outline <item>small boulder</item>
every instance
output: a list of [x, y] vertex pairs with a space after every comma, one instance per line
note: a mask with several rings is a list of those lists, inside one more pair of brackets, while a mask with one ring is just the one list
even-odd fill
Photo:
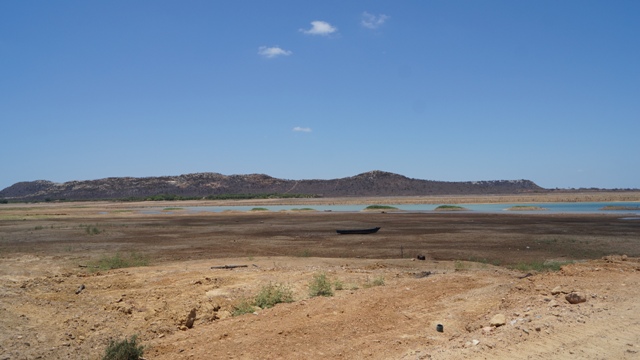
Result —
[[193, 327], [193, 324], [196, 318], [196, 310], [197, 309], [193, 308], [188, 315], [184, 326], [190, 329], [191, 328]]
[[506, 324], [506, 318], [504, 314], [497, 314], [493, 316], [490, 321], [490, 326], [498, 327]]
[[573, 292], [566, 295], [565, 298], [569, 303], [574, 304], [582, 303], [587, 301], [587, 299], [585, 295], [579, 292]]
[[553, 295], [557, 295], [563, 292], [561, 286], [556, 286], [555, 288], [551, 290], [551, 294]]

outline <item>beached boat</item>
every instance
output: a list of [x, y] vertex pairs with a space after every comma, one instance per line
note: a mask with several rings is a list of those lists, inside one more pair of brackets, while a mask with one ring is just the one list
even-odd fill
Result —
[[374, 227], [376, 228], [362, 229], [356, 229], [340, 230], [336, 230], [338, 234], [368, 234], [375, 233], [381, 228], [379, 227]]

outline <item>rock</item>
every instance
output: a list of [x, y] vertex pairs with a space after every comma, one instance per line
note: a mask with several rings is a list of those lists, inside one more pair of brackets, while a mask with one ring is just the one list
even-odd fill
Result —
[[81, 284], [76, 291], [75, 294], [79, 294], [85, 289], [85, 285], [83, 284]]
[[197, 309], [193, 308], [188, 315], [184, 326], [190, 329], [191, 328], [193, 327], [193, 324], [196, 318], [196, 310]]
[[556, 286], [555, 288], [551, 290], [551, 294], [553, 295], [557, 295], [563, 292], [561, 286]]
[[506, 318], [504, 314], [495, 314], [490, 321], [490, 326], [498, 327], [506, 324]]
[[566, 295], [565, 298], [568, 302], [572, 304], [576, 304], [584, 302], [586, 302], [587, 299], [585, 295], [579, 292], [573, 292], [571, 293]]
[[480, 342], [479, 340], [475, 339], [472, 340], [472, 345], [475, 346], [479, 344]]
[[493, 327], [489, 326], [485, 326], [487, 327], [483, 327], [482, 330], [485, 333], [490, 333], [493, 329]]
[[551, 307], [558, 307], [559, 305], [559, 303], [555, 300], [551, 300], [548, 305]]

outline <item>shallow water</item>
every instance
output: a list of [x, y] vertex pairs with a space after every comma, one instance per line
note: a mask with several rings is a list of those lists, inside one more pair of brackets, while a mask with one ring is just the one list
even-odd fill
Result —
[[[578, 213], [585, 214], [589, 213], [636, 214], [640, 215], [640, 202], [560, 202], [558, 203], [511, 203], [489, 204], [455, 204], [467, 209], [471, 212], [496, 213], [504, 212], [515, 213]], [[255, 208], [264, 208], [271, 212], [286, 211], [308, 208], [318, 211], [345, 212], [355, 212], [362, 211], [369, 205], [281, 205], [265, 206], [262, 205], [258, 206], [211, 206], [183, 207], [183, 210], [190, 213], [235, 211], [242, 212], [248, 212]], [[390, 206], [396, 207], [398, 211], [419, 212], [427, 212], [435, 210], [438, 206], [443, 204], [399, 204]], [[523, 210], [511, 211], [507, 209], [516, 206], [529, 206], [543, 208], [546, 210]], [[151, 208], [141, 211], [146, 214], [151, 214], [170, 213], [160, 208]], [[633, 207], [637, 209], [631, 210], [602, 210], [606, 206]], [[397, 210], [385, 210], [389, 213]]]

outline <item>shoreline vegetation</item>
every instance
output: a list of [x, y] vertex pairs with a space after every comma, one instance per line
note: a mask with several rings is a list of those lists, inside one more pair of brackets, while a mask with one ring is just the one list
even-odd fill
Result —
[[461, 206], [453, 205], [440, 205], [433, 210], [436, 211], [470, 211], [469, 209]]
[[516, 205], [518, 206], [513, 206], [507, 209], [509, 211], [542, 211], [549, 210], [546, 208], [537, 206], [521, 205]]
[[640, 210], [640, 205], [638, 206], [605, 206], [600, 209], [600, 210], [611, 211], [635, 211]]

